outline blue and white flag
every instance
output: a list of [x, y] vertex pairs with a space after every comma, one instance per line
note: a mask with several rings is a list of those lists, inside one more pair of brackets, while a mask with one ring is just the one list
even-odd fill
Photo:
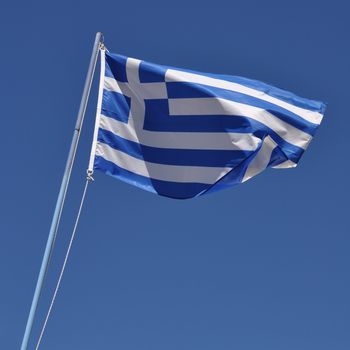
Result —
[[101, 50], [101, 73], [96, 123], [89, 170], [95, 169], [143, 189], [168, 197], [186, 199], [230, 187], [248, 180], [268, 167], [279, 168], [295, 167], [312, 139], [322, 119], [325, 109], [324, 103], [303, 98], [261, 82], [240, 77], [202, 73], [154, 64]]

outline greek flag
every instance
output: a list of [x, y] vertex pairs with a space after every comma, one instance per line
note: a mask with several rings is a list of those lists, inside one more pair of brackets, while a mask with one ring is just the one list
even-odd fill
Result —
[[325, 109], [324, 103], [303, 98], [261, 82], [240, 77], [202, 73], [155, 64], [107, 52], [101, 49], [101, 74], [96, 123], [89, 169], [95, 169], [138, 187], [167, 197], [185, 199], [227, 188], [246, 181], [269, 167], [278, 168], [295, 167], [312, 139], [322, 119]]

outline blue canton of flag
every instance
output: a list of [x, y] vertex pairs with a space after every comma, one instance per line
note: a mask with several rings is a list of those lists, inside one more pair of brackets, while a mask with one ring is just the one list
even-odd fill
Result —
[[101, 74], [98, 106], [95, 130], [89, 169], [95, 169], [149, 191], [168, 197], [186, 199], [230, 187], [248, 180], [268, 167], [287, 168], [296, 166], [318, 128], [325, 110], [323, 103], [303, 98], [261, 82], [240, 77], [202, 73], [154, 64], [101, 50]]

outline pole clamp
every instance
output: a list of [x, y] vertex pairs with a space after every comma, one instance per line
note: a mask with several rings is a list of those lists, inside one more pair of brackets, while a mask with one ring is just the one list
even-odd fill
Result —
[[108, 50], [103, 42], [100, 42], [99, 45], [99, 49], [102, 50], [109, 52], [109, 50]]
[[93, 180], [94, 182], [94, 179], [92, 175], [93, 175], [93, 170], [89, 169], [87, 171], [87, 176], [86, 178], [87, 180], [92, 182]]

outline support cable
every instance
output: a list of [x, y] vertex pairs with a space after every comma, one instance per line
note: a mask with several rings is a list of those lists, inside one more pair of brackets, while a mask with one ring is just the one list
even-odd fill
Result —
[[82, 196], [79, 208], [73, 229], [67, 250], [65, 256], [64, 260], [54, 292], [44, 322], [36, 345], [35, 350], [38, 350], [46, 328], [53, 306], [55, 302], [56, 298], [61, 282], [66, 266], [70, 253], [72, 245], [76, 232], [77, 227], [79, 222], [80, 216], [85, 198], [88, 186], [91, 180], [93, 181], [91, 174], [88, 174]]

